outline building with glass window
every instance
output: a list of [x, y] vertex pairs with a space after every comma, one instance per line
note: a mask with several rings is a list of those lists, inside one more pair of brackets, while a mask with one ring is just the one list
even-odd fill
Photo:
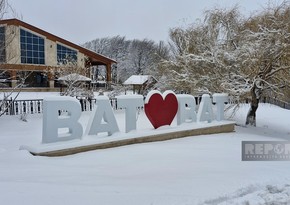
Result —
[[106, 70], [106, 80], [109, 85], [111, 81], [111, 66], [117, 62], [112, 59], [96, 53], [38, 28], [17, 19], [9, 19], [5, 20], [0, 20], [0, 68], [1, 74], [0, 79], [3, 84], [6, 81], [7, 86], [14, 87], [18, 82], [20, 76], [28, 72], [30, 73], [25, 82], [26, 87], [36, 87], [45, 88], [49, 91], [58, 86], [57, 77], [57, 73], [60, 67], [64, 68], [67, 62], [73, 62], [79, 68], [83, 69], [86, 77], [92, 78], [92, 69], [101, 66], [105, 66]]

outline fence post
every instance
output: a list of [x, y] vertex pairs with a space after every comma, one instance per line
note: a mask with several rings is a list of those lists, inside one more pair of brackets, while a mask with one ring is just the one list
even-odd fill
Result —
[[9, 115], [15, 115], [14, 110], [14, 102], [12, 98], [12, 96], [10, 100], [9, 99], [10, 103], [9, 101], [10, 108], [9, 106], [9, 113], [10, 111]]
[[15, 105], [15, 114], [16, 116], [19, 112], [19, 107], [18, 106], [19, 104], [16, 100]]
[[91, 98], [88, 99], [89, 105], [89, 110], [92, 111], [92, 102]]
[[27, 111], [27, 106], [24, 100], [22, 104], [23, 104], [23, 113], [26, 113]]
[[40, 101], [37, 101], [37, 107], [38, 113], [41, 113], [41, 111], [40, 108], [41, 110], [40, 105]]
[[81, 110], [84, 111], [83, 99], [79, 99], [81, 106]]

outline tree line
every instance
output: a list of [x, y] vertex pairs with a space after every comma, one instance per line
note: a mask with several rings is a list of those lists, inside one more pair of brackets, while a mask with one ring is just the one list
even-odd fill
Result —
[[289, 1], [285, 1], [279, 6], [269, 6], [261, 11], [249, 17], [242, 16], [237, 6], [230, 9], [212, 9], [205, 12], [203, 20], [194, 23], [185, 27], [172, 28], [169, 33], [170, 40], [166, 45], [163, 41], [158, 44], [146, 39], [129, 41], [120, 36], [99, 39], [86, 43], [84, 46], [97, 52], [116, 59], [118, 63], [116, 74], [121, 83], [132, 74], [150, 74], [155, 76], [158, 81], [157, 87], [161, 90], [171, 89], [180, 92], [185, 92], [195, 95], [205, 93], [225, 92], [229, 94], [232, 102], [239, 104], [247, 99], [252, 103], [247, 118], [247, 124], [255, 125], [256, 110], [260, 101], [263, 96], [268, 96], [289, 101], [290, 97], [290, 7]]
[[[119, 63], [117, 65], [113, 65], [112, 70], [112, 78], [113, 82], [121, 84], [128, 78], [132, 75], [154, 74], [161, 59], [169, 59], [169, 49], [167, 45], [162, 41], [156, 44], [153, 40], [145, 39], [141, 40], [137, 39], [131, 40], [126, 40], [126, 37], [122, 36], [116, 36], [110, 37], [100, 38], [87, 42], [83, 45], [86, 48], [113, 59]], [[98, 68], [99, 74], [104, 75], [105, 69]]]

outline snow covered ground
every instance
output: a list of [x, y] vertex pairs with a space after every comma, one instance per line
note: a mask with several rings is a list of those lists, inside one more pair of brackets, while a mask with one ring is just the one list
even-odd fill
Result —
[[[68, 204], [72, 205], [87, 204], [149, 205], [154, 204], [162, 205], [229, 204], [290, 204], [290, 161], [284, 161], [241, 161], [241, 141], [252, 140], [290, 140], [290, 111], [268, 104], [261, 104], [257, 113], [257, 128], [236, 127], [236, 132], [232, 133], [197, 136], [161, 142], [141, 144], [88, 152], [64, 157], [51, 158], [47, 157], [36, 157], [23, 150], [19, 150], [19, 146], [41, 141], [42, 116], [38, 114], [28, 116], [28, 122], [19, 121], [19, 116], [4, 116], [0, 118], [0, 204], [40, 204], [45, 205]], [[236, 121], [240, 124], [244, 123], [248, 105], [243, 105], [236, 116]], [[80, 121], [85, 124], [90, 113], [84, 112]]]

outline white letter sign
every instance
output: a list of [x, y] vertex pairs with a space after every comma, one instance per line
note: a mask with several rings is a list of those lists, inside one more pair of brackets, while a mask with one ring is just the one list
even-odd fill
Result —
[[86, 133], [89, 135], [98, 135], [96, 134], [103, 132], [107, 132], [109, 136], [116, 132], [119, 132], [119, 130], [113, 111], [109, 101], [108, 97], [104, 96], [99, 96], [95, 99], [97, 100], [97, 105], [93, 111], [92, 115], [88, 123], [88, 125]]
[[209, 95], [207, 94], [203, 94], [202, 97], [201, 103], [200, 103], [198, 111], [197, 118], [199, 122], [204, 121], [206, 121], [210, 123], [213, 119], [213, 113], [211, 99]]
[[195, 99], [192, 95], [180, 94], [178, 96], [177, 94], [178, 104], [177, 121], [177, 125], [179, 125], [185, 122], [187, 121], [185, 120], [190, 120], [190, 122], [196, 122], [196, 110], [195, 112], [196, 107], [196, 103]]
[[[43, 104], [43, 115], [42, 144], [79, 139], [83, 140], [87, 137], [96, 139], [99, 141], [103, 136], [107, 137], [113, 134], [112, 141], [116, 137], [120, 136], [125, 138], [135, 136], [135, 132], [137, 125], [137, 108], [144, 107], [143, 113], [146, 118], [144, 122], [141, 115], [141, 123], [151, 123], [154, 129], [166, 129], [165, 125], [173, 127], [172, 123], [176, 116], [177, 127], [184, 123], [188, 123], [188, 127], [192, 127], [190, 123], [197, 124], [201, 124], [202, 127], [206, 127], [201, 122], [206, 122], [210, 123], [215, 120], [219, 121], [224, 121], [224, 113], [225, 105], [228, 101], [228, 95], [223, 93], [213, 94], [212, 100], [209, 93], [202, 95], [202, 99], [199, 106], [196, 105], [196, 101], [194, 96], [186, 94], [181, 94], [177, 95], [172, 91], [165, 91], [163, 94], [156, 90], [149, 92], [144, 102], [143, 95], [128, 95], [116, 96], [117, 102], [117, 109], [125, 109], [125, 124], [122, 116], [119, 111], [113, 111], [109, 98], [106, 96], [100, 96], [96, 97], [96, 104], [90, 104], [95, 109], [90, 113], [90, 117], [87, 123], [84, 120], [88, 113], [84, 113], [84, 117], [81, 118], [82, 125], [79, 121], [81, 114], [81, 106], [79, 101], [75, 98], [66, 96], [52, 97], [44, 99]], [[125, 125], [125, 132], [130, 134], [119, 133], [120, 131], [117, 123], [116, 116], [121, 126]], [[213, 113], [213, 105], [212, 101], [216, 104], [216, 119]], [[187, 125], [180, 127], [185, 130]], [[99, 138], [94, 136], [101, 133]], [[81, 127], [84, 123], [86, 128]], [[223, 124], [223, 122], [219, 122], [218, 124]], [[85, 128], [85, 133], [82, 132]]]
[[213, 102], [216, 103], [217, 109], [217, 115], [216, 119], [217, 121], [221, 121], [224, 120], [224, 111], [225, 103], [229, 102], [228, 101], [228, 95], [226, 94], [220, 93], [216, 93], [214, 94], [213, 95]]
[[117, 107], [120, 108], [125, 108], [126, 110], [126, 117], [125, 123], [126, 121], [126, 126], [125, 130], [127, 134], [129, 132], [132, 130], [136, 130], [136, 112], [138, 107], [140, 107], [144, 106], [143, 96], [141, 95], [134, 95], [128, 96], [124, 95], [122, 96], [117, 96]]
[[[62, 96], [63, 97], [57, 97], [46, 99], [44, 99], [43, 106], [43, 131], [42, 143], [51, 143], [61, 141], [66, 141], [76, 139], [81, 139], [83, 134], [83, 130], [82, 126], [78, 121], [81, 114], [81, 109], [79, 101], [75, 98]], [[61, 128], [64, 129], [68, 129], [68, 132], [62, 133], [58, 132]], [[61, 111], [65, 111], [66, 115], [61, 115]]]

